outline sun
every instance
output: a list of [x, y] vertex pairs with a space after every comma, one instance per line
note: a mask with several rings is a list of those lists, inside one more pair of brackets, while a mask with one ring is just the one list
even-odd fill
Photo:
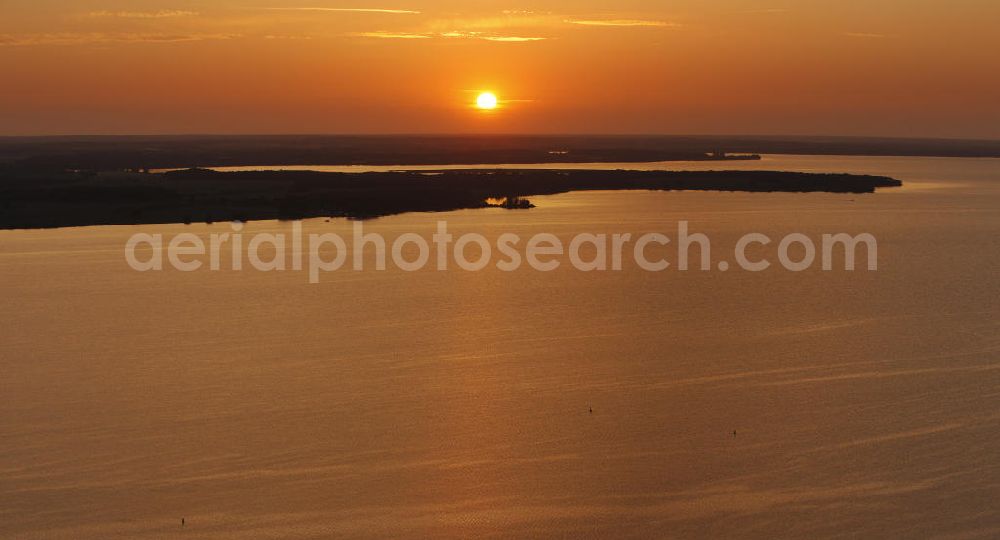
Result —
[[491, 110], [497, 108], [498, 102], [496, 95], [490, 92], [483, 92], [478, 95], [476, 101], [476, 107], [482, 110]]

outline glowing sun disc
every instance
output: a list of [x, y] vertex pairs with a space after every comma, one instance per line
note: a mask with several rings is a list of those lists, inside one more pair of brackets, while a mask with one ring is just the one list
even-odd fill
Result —
[[495, 94], [488, 92], [483, 93], [479, 94], [476, 100], [476, 107], [480, 109], [487, 110], [491, 110], [496, 108], [498, 104], [498, 100]]

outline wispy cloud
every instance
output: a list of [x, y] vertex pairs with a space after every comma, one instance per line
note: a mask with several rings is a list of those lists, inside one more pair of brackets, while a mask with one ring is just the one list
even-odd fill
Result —
[[0, 34], [0, 46], [75, 45], [122, 43], [169, 43], [235, 39], [243, 36], [236, 34], [163, 34], [141, 33], [43, 33], [39, 34]]
[[552, 13], [548, 11], [520, 10], [518, 9], [510, 9], [508, 10], [504, 10], [501, 12], [505, 15], [513, 15], [517, 16], [532, 15], [548, 15]]
[[347, 34], [348, 36], [355, 37], [389, 39], [428, 39], [433, 37], [429, 35], [416, 33], [394, 32], [388, 32], [377, 31], [373, 32], [356, 32]]
[[422, 12], [416, 10], [394, 9], [370, 8], [335, 8], [313, 7], [264, 7], [259, 9], [275, 11], [293, 11], [316, 12], [337, 12], [360, 13], [404, 14], [419, 14]]
[[[449, 17], [437, 18], [427, 21], [427, 27], [428, 31], [449, 32], [456, 28], [460, 28], [468, 30], [487, 30], [516, 29], [520, 32], [527, 28], [549, 28], [561, 25], [561, 18], [549, 14], [537, 12], [504, 12], [503, 14], [483, 17]], [[503, 30], [507, 32], [513, 30]]]
[[378, 31], [374, 32], [356, 32], [347, 34], [348, 36], [357, 37], [389, 39], [431, 39], [435, 38], [450, 39], [472, 39], [499, 42], [529, 42], [546, 40], [546, 37], [532, 37], [520, 36], [500, 35], [475, 31], [426, 32], [422, 33], [400, 32], [391, 32]]
[[489, 41], [504, 42], [525, 42], [540, 41], [548, 39], [544, 37], [532, 37], [510, 36], [484, 36], [479, 38]]
[[159, 10], [161, 11], [145, 12], [123, 11], [96, 11], [88, 13], [88, 17], [99, 18], [116, 18], [139, 19], [158, 19], [197, 16], [198, 12], [182, 10]]
[[655, 20], [626, 19], [594, 19], [586, 20], [566, 19], [565, 23], [587, 26], [610, 27], [677, 27], [679, 24], [671, 22]]
[[507, 35], [500, 35], [493, 33], [489, 33], [478, 31], [451, 31], [438, 33], [437, 36], [444, 38], [462, 38], [477, 39], [489, 41], [504, 42], [522, 42], [541, 41], [549, 38], [544, 37], [530, 37]]

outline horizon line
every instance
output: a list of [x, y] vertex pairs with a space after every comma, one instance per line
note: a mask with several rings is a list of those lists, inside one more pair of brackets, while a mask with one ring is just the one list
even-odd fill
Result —
[[207, 137], [211, 138], [270, 137], [468, 137], [537, 137], [542, 138], [565, 137], [610, 137], [615, 138], [640, 137], [738, 138], [772, 139], [781, 138], [819, 138], [887, 140], [965, 141], [1000, 143], [1000, 137], [996, 138], [965, 136], [937, 136], [832, 134], [814, 133], [768, 134], [741, 133], [737, 134], [709, 133], [643, 133], [639, 132], [625, 133], [618, 132], [602, 133], [597, 132], [585, 133], [528, 133], [524, 132], [498, 133], [428, 132], [386, 132], [382, 133], [350, 132], [301, 133], [293, 132], [265, 133], [229, 133], [223, 132], [201, 133], [179, 133], [65, 133], [43, 134], [0, 134], [0, 139], [85, 138], [186, 138]]

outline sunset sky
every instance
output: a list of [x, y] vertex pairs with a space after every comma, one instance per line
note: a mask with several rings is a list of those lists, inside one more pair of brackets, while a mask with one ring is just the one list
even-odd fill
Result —
[[[877, 0], [862, 2], [823, 0], [619, 0], [614, 2], [591, 0], [389, 0], [382, 2], [326, 0], [1, 0], [0, 15], [0, 134], [279, 133], [602, 133], [823, 134], [1000, 138], [1000, 3], [995, 0]], [[501, 105], [488, 113], [471, 107], [481, 91], [494, 91]]]

